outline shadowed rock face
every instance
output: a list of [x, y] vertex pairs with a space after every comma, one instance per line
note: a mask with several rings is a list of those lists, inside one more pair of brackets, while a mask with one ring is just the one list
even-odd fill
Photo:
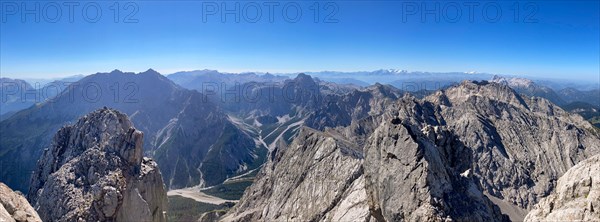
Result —
[[93, 221], [105, 221], [109, 220], [124, 221], [166, 221], [167, 199], [162, 177], [156, 164], [152, 159], [142, 158], [143, 133], [135, 129], [126, 115], [111, 109], [103, 108], [87, 115], [80, 119], [73, 125], [66, 126], [60, 129], [55, 136], [49, 149], [45, 150], [34, 173], [30, 190], [28, 195], [29, 199], [44, 221], [74, 221], [78, 220]]
[[[484, 196], [479, 185], [472, 175], [470, 166], [471, 162], [471, 151], [454, 136], [442, 127], [432, 126], [425, 127], [417, 131], [408, 123], [390, 121], [384, 123], [374, 132], [365, 148], [366, 156], [364, 163], [366, 181], [365, 185], [371, 212], [376, 219], [391, 221], [442, 221], [449, 218], [459, 221], [507, 221], [508, 217], [502, 215], [499, 208], [495, 206], [488, 198]], [[456, 157], [465, 157], [459, 162]]]
[[600, 219], [600, 154], [581, 162], [570, 169], [560, 178], [554, 191], [548, 196], [540, 201], [526, 217], [524, 221], [595, 221]]
[[[227, 115], [214, 104], [205, 100], [204, 95], [196, 91], [183, 89], [152, 69], [142, 73], [126, 73], [116, 70], [109, 73], [99, 73], [88, 76], [73, 84], [51, 101], [45, 102], [21, 111], [0, 123], [0, 179], [10, 187], [25, 193], [29, 190], [29, 183], [37, 161], [41, 156], [44, 149], [50, 146], [54, 133], [70, 122], [76, 122], [81, 116], [106, 106], [127, 114], [138, 130], [144, 133], [144, 156], [152, 157], [161, 167], [162, 174], [165, 179], [167, 188], [178, 188], [198, 185], [202, 183], [207, 186], [219, 184], [229, 177], [243, 173], [246, 168], [256, 162], [256, 145], [250, 136], [235, 127], [228, 119]], [[98, 92], [87, 94], [87, 88], [98, 88]], [[233, 143], [228, 143], [228, 137], [236, 138]]]
[[314, 221], [343, 219], [349, 221], [441, 221], [449, 219], [460, 221], [506, 221], [510, 218], [486, 196], [489, 195], [522, 209], [529, 209], [552, 191], [558, 178], [572, 166], [600, 151], [600, 140], [590, 124], [577, 115], [571, 115], [544, 99], [524, 98], [507, 86], [488, 82], [464, 82], [459, 85], [433, 94], [421, 100], [407, 96], [388, 106], [384, 113], [353, 121], [348, 127], [332, 129], [322, 132], [305, 128], [289, 146], [281, 145], [270, 155], [270, 159], [238, 204], [222, 219], [228, 221], [265, 220], [291, 220]]
[[0, 183], [0, 221], [7, 222], [12, 222], [16, 221], [21, 222], [27, 221], [28, 222], [41, 222], [41, 220], [36, 212], [23, 195], [10, 189], [9, 187], [2, 183]]

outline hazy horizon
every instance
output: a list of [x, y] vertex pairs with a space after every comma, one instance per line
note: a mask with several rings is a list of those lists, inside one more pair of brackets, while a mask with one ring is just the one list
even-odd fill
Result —
[[152, 68], [147, 68], [142, 70], [126, 70], [120, 69], [104, 70], [91, 73], [67, 75], [52, 77], [14, 77], [10, 75], [1, 74], [0, 77], [4, 78], [25, 80], [29, 82], [42, 81], [44, 83], [51, 81], [72, 78], [83, 77], [99, 73], [109, 73], [116, 70], [126, 73], [134, 73], [139, 74], [152, 69], [164, 76], [185, 72], [205, 71], [205, 70], [218, 72], [224, 74], [237, 74], [254, 73], [259, 75], [268, 74], [288, 76], [293, 76], [302, 73], [312, 74], [313, 73], [333, 73], [348, 74], [348, 76], [344, 76], [344, 78], [353, 78], [350, 74], [357, 73], [368, 73], [380, 71], [394, 71], [392, 70], [402, 71], [401, 75], [405, 73], [408, 74], [422, 73], [437, 74], [441, 75], [453, 73], [459, 73], [469, 75], [495, 75], [505, 77], [509, 77], [524, 78], [534, 80], [555, 80], [553, 81], [565, 80], [569, 82], [576, 83], [600, 84], [600, 77], [596, 80], [569, 79], [568, 77], [549, 77], [526, 75], [492, 73], [472, 71], [467, 72], [457, 71], [435, 72], [418, 70], [418, 71], [399, 69], [389, 69], [384, 68], [372, 70], [353, 70], [349, 71], [327, 70], [308, 71], [286, 72], [264, 71], [227, 71], [215, 69], [201, 68], [196, 69], [163, 71]]

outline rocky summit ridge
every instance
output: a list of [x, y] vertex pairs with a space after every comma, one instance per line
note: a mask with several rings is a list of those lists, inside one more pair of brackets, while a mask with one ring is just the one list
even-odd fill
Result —
[[319, 131], [304, 127], [290, 145], [281, 142], [272, 152], [253, 185], [248, 188], [240, 201], [222, 220], [227, 221], [445, 221], [499, 221], [522, 220], [526, 213], [557, 187], [557, 181], [570, 167], [600, 152], [600, 138], [591, 125], [579, 116], [568, 113], [545, 99], [523, 96], [505, 85], [486, 81], [478, 82], [467, 81], [421, 99], [406, 95], [388, 106], [384, 113], [353, 121], [349, 126]]
[[162, 178], [157, 165], [153, 160], [142, 157], [143, 133], [135, 129], [127, 116], [115, 110], [104, 107], [81, 118], [75, 124], [62, 127], [55, 135], [49, 148], [44, 151], [33, 176], [28, 198], [44, 221], [166, 221], [167, 198]]

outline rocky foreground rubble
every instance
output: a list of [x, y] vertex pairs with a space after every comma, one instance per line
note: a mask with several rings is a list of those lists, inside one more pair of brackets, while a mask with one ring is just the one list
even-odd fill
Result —
[[5, 222], [40, 222], [41, 220], [37, 213], [22, 194], [14, 191], [7, 186], [3, 183], [0, 183], [0, 221]]
[[600, 155], [597, 155], [576, 165], [570, 169], [560, 178], [554, 191], [548, 196], [540, 201], [527, 216], [524, 220], [533, 222], [538, 221], [600, 221]]

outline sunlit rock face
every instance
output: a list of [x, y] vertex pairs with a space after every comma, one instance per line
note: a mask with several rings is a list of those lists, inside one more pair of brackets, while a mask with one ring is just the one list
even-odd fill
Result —
[[29, 199], [44, 221], [108, 221], [112, 220], [121, 221], [166, 221], [167, 197], [161, 174], [156, 163], [150, 159], [142, 157], [143, 133], [135, 129], [126, 115], [111, 109], [103, 108], [87, 115], [78, 120], [75, 124], [63, 127], [55, 135], [50, 148], [46, 149], [33, 176], [29, 195]]
[[20, 193], [14, 191], [7, 186], [3, 183], [0, 183], [0, 221], [11, 222], [41, 222], [41, 220], [37, 213], [24, 196]]
[[554, 191], [547, 197], [541, 200], [526, 217], [524, 221], [595, 221], [600, 219], [600, 154], [581, 162], [570, 169], [560, 178]]
[[[348, 126], [320, 131], [304, 128], [290, 145], [280, 144], [270, 155], [267, 163], [237, 205], [221, 219], [227, 221], [281, 220], [332, 221], [340, 220], [357, 221], [442, 221], [446, 220], [467, 221], [506, 221], [524, 217], [527, 211], [553, 191], [559, 177], [575, 164], [588, 158], [600, 151], [600, 138], [591, 125], [579, 116], [570, 114], [545, 99], [524, 97], [505, 85], [489, 82], [465, 82], [420, 99], [406, 95], [385, 106], [385, 110], [351, 122]], [[517, 215], [507, 212], [489, 198], [503, 202], [517, 210]]]

